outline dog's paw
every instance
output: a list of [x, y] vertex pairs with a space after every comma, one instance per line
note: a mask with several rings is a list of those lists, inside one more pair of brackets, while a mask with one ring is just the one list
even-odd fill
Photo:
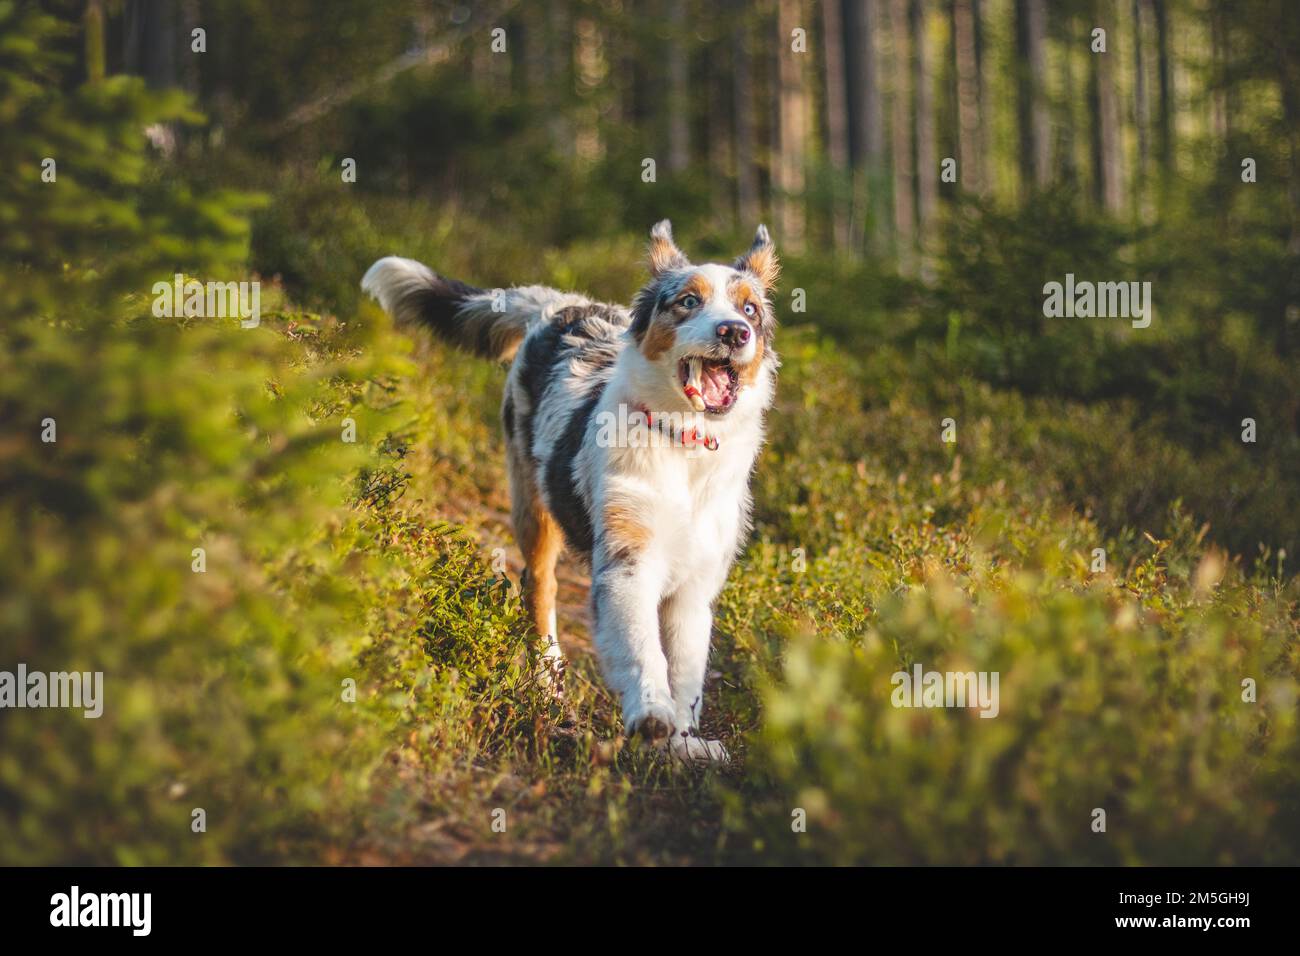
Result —
[[629, 713], [624, 723], [631, 735], [639, 736], [652, 745], [658, 747], [664, 746], [674, 733], [674, 718], [670, 707], [650, 703], [642, 706], [639, 713]]
[[677, 733], [671, 739], [670, 748], [673, 754], [688, 763], [706, 763], [724, 766], [730, 763], [730, 757], [721, 741], [709, 740], [696, 736]]
[[538, 677], [540, 685], [547, 690], [556, 701], [562, 702], [565, 698], [567, 663], [555, 638], [550, 638], [547, 649], [543, 653], [542, 664]]
[[672, 726], [663, 722], [660, 718], [652, 715], [642, 718], [636, 728], [636, 734], [657, 747], [662, 746], [672, 735]]

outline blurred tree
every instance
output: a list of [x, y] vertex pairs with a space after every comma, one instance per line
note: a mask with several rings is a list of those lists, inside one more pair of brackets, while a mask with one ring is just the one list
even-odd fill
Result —
[[1018, 60], [1017, 79], [1017, 99], [1019, 138], [1019, 169], [1021, 181], [1027, 189], [1030, 183], [1042, 188], [1050, 182], [1050, 128], [1047, 102], [1046, 65], [1046, 8], [1043, 0], [1017, 0], [1015, 9]]
[[913, 30], [915, 41], [915, 75], [917, 215], [922, 249], [928, 251], [936, 212], [939, 171], [935, 149], [934, 64], [932, 3], [928, 0], [913, 0]]
[[952, 10], [953, 47], [957, 80], [957, 96], [960, 131], [959, 180], [965, 188], [973, 192], [981, 192], [985, 185], [982, 144], [979, 59], [976, 48], [976, 24], [974, 0], [954, 0]]
[[752, 30], [747, 17], [737, 15], [731, 35], [735, 64], [732, 75], [735, 136], [737, 207], [741, 224], [757, 222], [761, 214], [758, 175], [756, 166], [758, 159], [758, 141], [755, 129], [755, 100], [753, 76]]
[[1168, 0], [1150, 0], [1155, 20], [1158, 86], [1158, 152], [1162, 169], [1168, 175], [1173, 172], [1175, 143], [1174, 117], [1176, 92], [1173, 83], [1172, 63], [1170, 51], [1170, 31], [1167, 4]]
[[850, 243], [850, 198], [843, 188], [847, 181], [849, 160], [848, 118], [844, 48], [843, 14], [841, 0], [822, 0], [821, 8], [822, 16], [823, 62], [825, 73], [825, 121], [827, 141], [827, 155], [831, 176], [831, 232], [833, 244], [841, 250], [847, 249]]
[[1094, 39], [1095, 43], [1105, 42], [1104, 51], [1090, 48], [1089, 67], [1089, 96], [1091, 112], [1092, 150], [1097, 201], [1110, 213], [1119, 214], [1124, 206], [1123, 168], [1121, 163], [1120, 120], [1116, 82], [1118, 56], [1117, 29], [1112, 0], [1094, 0], [1092, 22], [1103, 25], [1094, 29], [1105, 29], [1105, 36]]
[[893, 184], [893, 223], [895, 251], [901, 270], [906, 274], [912, 270], [915, 235], [914, 219], [912, 129], [914, 118], [911, 85], [913, 71], [910, 54], [911, 21], [908, 0], [892, 0], [888, 16], [892, 37], [890, 74], [892, 78], [891, 121]]
[[1145, 5], [1144, 0], [1132, 0], [1130, 20], [1133, 32], [1134, 82], [1133, 120], [1137, 139], [1137, 150], [1134, 164], [1132, 193], [1138, 218], [1143, 221], [1148, 221], [1153, 211], [1147, 189], [1150, 166], [1150, 148], [1151, 128], [1150, 99], [1148, 88], [1148, 58], [1145, 53], [1147, 40]]
[[668, 35], [666, 47], [667, 73], [667, 94], [664, 98], [668, 134], [667, 167], [674, 172], [684, 172], [690, 163], [690, 108], [692, 101], [689, 88], [689, 56], [692, 32], [688, 18], [686, 0], [667, 0], [667, 13]]
[[808, 50], [807, 23], [803, 17], [803, 0], [778, 0], [777, 36], [778, 82], [778, 114], [775, 183], [779, 230], [784, 246], [794, 252], [802, 251], [805, 239], [804, 193], [809, 113], [805, 63]]
[[105, 58], [105, 17], [103, 0], [87, 0], [83, 20], [85, 54], [86, 76], [88, 82], [101, 82], [106, 75]]
[[850, 117], [849, 131], [850, 151], [854, 174], [854, 206], [852, 218], [858, 238], [854, 245], [879, 253], [881, 217], [878, 194], [884, 153], [883, 114], [876, 43], [877, 19], [877, 0], [848, 0], [846, 26], [849, 41], [847, 63]]
[[[255, 857], [311, 823], [324, 803], [341, 802], [356, 782], [343, 758], [356, 743], [339, 727], [334, 667], [351, 641], [345, 581], [319, 536], [338, 517], [360, 446], [322, 449], [326, 436], [310, 419], [320, 383], [344, 372], [321, 364], [322, 377], [294, 379], [290, 364], [303, 358], [270, 328], [241, 329], [237, 320], [154, 314], [152, 284], [178, 274], [244, 278], [252, 198], [236, 192], [199, 190], [155, 167], [143, 131], [154, 124], [197, 122], [181, 92], [149, 90], [139, 78], [114, 76], [82, 83], [69, 26], [26, 5], [0, 4], [0, 161], [8, 169], [0, 193], [0, 659], [38, 671], [101, 672], [103, 713], [93, 720], [65, 710], [6, 711], [0, 722], [0, 851], [6, 863], [218, 863]], [[193, 838], [190, 807], [207, 810], [207, 837]], [[194, 548], [206, 549], [206, 573], [194, 570]]]

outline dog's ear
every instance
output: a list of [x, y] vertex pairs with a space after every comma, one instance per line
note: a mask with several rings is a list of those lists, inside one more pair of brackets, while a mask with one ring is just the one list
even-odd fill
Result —
[[686, 267], [690, 265], [689, 260], [676, 245], [673, 239], [670, 220], [664, 219], [653, 227], [650, 234], [649, 263], [652, 274], [657, 277], [667, 271]]
[[779, 278], [780, 268], [773, 243], [765, 225], [759, 224], [753, 242], [749, 250], [735, 261], [734, 268], [754, 274], [762, 283], [765, 293], [771, 292]]

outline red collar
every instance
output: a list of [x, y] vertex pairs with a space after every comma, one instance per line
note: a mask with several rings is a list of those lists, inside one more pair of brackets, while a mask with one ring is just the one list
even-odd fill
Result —
[[712, 451], [717, 450], [720, 441], [714, 436], [705, 436], [698, 427], [693, 427], [688, 431], [679, 431], [672, 428], [671, 424], [662, 420], [656, 425], [652, 414], [648, 407], [643, 404], [638, 404], [636, 409], [644, 415], [648, 427], [668, 434], [670, 440], [685, 447], [702, 447]]

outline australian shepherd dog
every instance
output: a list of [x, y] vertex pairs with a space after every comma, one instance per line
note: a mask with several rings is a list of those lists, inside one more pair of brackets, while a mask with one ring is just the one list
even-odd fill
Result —
[[420, 263], [397, 257], [380, 258], [367, 272], [361, 284], [397, 320], [423, 324], [445, 339], [484, 358], [510, 363], [502, 408], [515, 534], [525, 559], [524, 596], [530, 619], [548, 644], [548, 661], [558, 673], [563, 667], [555, 614], [557, 558], [564, 547], [591, 564], [590, 601], [595, 648], [606, 680], [621, 702], [625, 729], [690, 760], [726, 761], [723, 745], [698, 733], [715, 600], [750, 527], [750, 475], [763, 439], [765, 413], [773, 401], [778, 361], [773, 345], [776, 320], [770, 300], [779, 266], [767, 228], [760, 226], [750, 249], [730, 264], [693, 265], [677, 247], [666, 219], [652, 228], [649, 250], [650, 279], [627, 308], [536, 285], [486, 291], [439, 275]]

